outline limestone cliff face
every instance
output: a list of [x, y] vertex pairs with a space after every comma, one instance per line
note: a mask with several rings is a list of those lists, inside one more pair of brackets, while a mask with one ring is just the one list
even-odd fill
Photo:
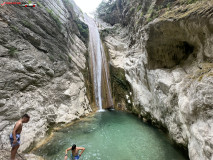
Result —
[[113, 5], [113, 1], [107, 11], [111, 10], [117, 16], [110, 16], [115, 18], [120, 23], [115, 25], [114, 20], [109, 19], [110, 12], [103, 13], [99, 13], [100, 18], [104, 19], [106, 23], [114, 24], [113, 28], [102, 24], [102, 34], [111, 59], [111, 65], [116, 68], [124, 69], [126, 78], [133, 90], [133, 97], [130, 93], [126, 98], [132, 98], [130, 110], [140, 115], [145, 120], [150, 120], [155, 124], [164, 126], [168, 131], [172, 139], [177, 143], [188, 148], [190, 160], [209, 160], [213, 159], [213, 62], [213, 1], [154, 1], [145, 0], [141, 1], [134, 0], [130, 3], [125, 0], [118, 0]]
[[14, 124], [24, 113], [28, 113], [31, 117], [30, 122], [24, 126], [21, 140], [22, 142], [21, 151], [28, 149], [34, 144], [44, 137], [49, 125], [53, 123], [69, 122], [87, 114], [91, 111], [88, 99], [86, 95], [86, 90], [84, 76], [82, 73], [87, 73], [86, 61], [87, 51], [86, 43], [88, 36], [88, 28], [83, 22], [78, 19], [76, 12], [80, 15], [80, 11], [71, 0], [52, 0], [50, 1], [38, 1], [38, 6], [34, 8], [27, 8], [16, 5], [6, 5], [1, 7], [0, 14], [0, 92], [0, 149], [9, 147], [9, 143], [8, 136], [12, 131]]

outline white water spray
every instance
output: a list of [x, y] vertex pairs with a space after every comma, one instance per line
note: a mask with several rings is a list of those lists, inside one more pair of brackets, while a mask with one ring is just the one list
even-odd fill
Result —
[[93, 74], [93, 78], [95, 97], [96, 105], [98, 106], [100, 111], [103, 110], [102, 103], [102, 72], [104, 69], [104, 73], [106, 77], [107, 84], [105, 84], [107, 89], [108, 95], [108, 100], [110, 105], [112, 106], [113, 104], [112, 96], [111, 93], [110, 86], [108, 78], [109, 77], [108, 72], [106, 58], [105, 54], [101, 41], [99, 32], [97, 27], [93, 19], [85, 15], [85, 21], [87, 24], [89, 28], [89, 44], [90, 62], [92, 69]]

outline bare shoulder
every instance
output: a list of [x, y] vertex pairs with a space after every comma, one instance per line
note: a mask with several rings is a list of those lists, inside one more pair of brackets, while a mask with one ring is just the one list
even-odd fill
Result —
[[22, 122], [20, 120], [16, 122], [16, 126], [18, 126], [22, 125]]
[[75, 147], [79, 150], [85, 150], [85, 148], [83, 147]]
[[73, 148], [71, 147], [69, 148], [67, 148], [67, 150], [71, 150]]

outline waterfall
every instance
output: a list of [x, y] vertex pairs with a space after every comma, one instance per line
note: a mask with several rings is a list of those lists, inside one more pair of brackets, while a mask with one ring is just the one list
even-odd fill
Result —
[[109, 80], [109, 73], [108, 69], [107, 62], [103, 46], [101, 41], [100, 36], [97, 25], [96, 24], [93, 19], [86, 15], [85, 14], [84, 18], [89, 28], [89, 48], [90, 62], [90, 66], [93, 77], [92, 76], [94, 89], [95, 99], [96, 104], [99, 108], [99, 110], [102, 110], [103, 109], [102, 98], [103, 92], [102, 92], [104, 87], [105, 88], [107, 92], [105, 99], [108, 102], [104, 102], [107, 104], [106, 108], [113, 106], [113, 103], [111, 91]]

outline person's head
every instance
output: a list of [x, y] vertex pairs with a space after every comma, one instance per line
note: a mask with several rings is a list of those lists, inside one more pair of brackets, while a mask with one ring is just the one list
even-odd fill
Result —
[[24, 123], [28, 123], [30, 119], [30, 116], [28, 114], [24, 114], [22, 117], [22, 122]]
[[76, 149], [76, 145], [74, 143], [72, 146], [72, 150], [75, 150]]

